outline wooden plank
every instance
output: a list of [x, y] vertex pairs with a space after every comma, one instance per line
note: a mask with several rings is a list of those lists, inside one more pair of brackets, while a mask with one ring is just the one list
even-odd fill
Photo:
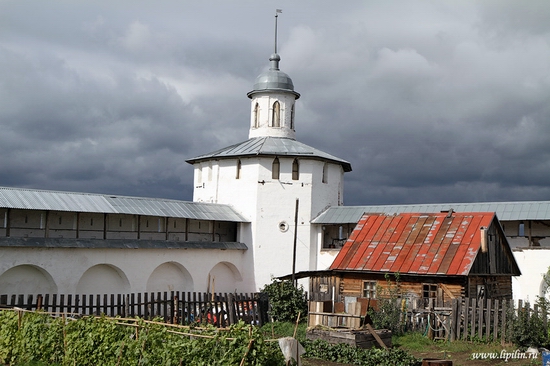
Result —
[[469, 316], [470, 312], [470, 298], [466, 297], [464, 300], [464, 305], [463, 312], [464, 316], [463, 329], [462, 339], [467, 341], [468, 335]]
[[503, 301], [502, 306], [502, 312], [501, 319], [502, 317], [501, 328], [501, 346], [504, 347], [506, 338], [506, 333], [507, 309], [507, 301]]
[[494, 301], [493, 312], [493, 322], [492, 337], [491, 341], [495, 342], [498, 338], [498, 332], [499, 312], [499, 308], [500, 304], [498, 299]]
[[485, 340], [488, 342], [490, 339], [491, 322], [490, 324], [491, 317], [491, 310], [492, 300], [487, 298], [485, 316], [486, 316], [485, 323]]
[[476, 321], [477, 303], [477, 299], [473, 297], [472, 302], [471, 320], [470, 339], [471, 340], [473, 340], [475, 335], [476, 325]]
[[102, 315], [101, 314], [101, 296], [102, 295], [98, 294], [96, 296], [96, 316]]
[[82, 296], [82, 314], [86, 315], [88, 314], [87, 307], [87, 296], [88, 295], [84, 294]]
[[65, 296], [64, 294], [60, 294], [59, 297], [60, 298], [59, 303], [59, 312], [63, 313], [65, 310]]
[[453, 299], [451, 305], [452, 308], [451, 312], [450, 333], [450, 340], [451, 342], [455, 341], [456, 337], [457, 330], [458, 308], [457, 299]]
[[459, 340], [461, 335], [461, 331], [462, 323], [461, 325], [463, 309], [462, 304], [462, 297], [461, 299], [460, 297], [456, 299], [457, 303], [457, 312], [455, 319], [456, 323], [455, 332], [456, 330], [455, 340]]
[[477, 332], [479, 340], [482, 340], [483, 336], [483, 316], [484, 314], [483, 301], [481, 298], [478, 303], [478, 311], [477, 313], [478, 317], [477, 322], [478, 328], [478, 332]]
[[374, 337], [378, 343], [382, 348], [386, 349], [388, 348], [370, 324], [366, 323], [366, 327]]

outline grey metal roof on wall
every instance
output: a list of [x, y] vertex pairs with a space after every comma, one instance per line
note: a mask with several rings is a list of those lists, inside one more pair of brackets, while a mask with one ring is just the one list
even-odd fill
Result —
[[68, 248], [91, 249], [202, 249], [239, 250], [248, 250], [246, 244], [238, 242], [223, 242], [201, 241], [181, 241], [153, 240], [113, 239], [104, 240], [96, 239], [77, 239], [55, 238], [20, 238], [6, 237], [0, 239], [0, 247], [35, 248]]
[[364, 213], [383, 213], [388, 214], [411, 213], [435, 213], [452, 209], [456, 212], [495, 212], [499, 220], [509, 221], [530, 220], [550, 220], [550, 201], [520, 201], [516, 202], [494, 202], [460, 203], [424, 204], [398, 205], [347, 206], [334, 206], [329, 208], [310, 222], [317, 224], [324, 224], [357, 223]]
[[305, 157], [331, 161], [342, 165], [345, 172], [348, 172], [352, 170], [350, 163], [346, 161], [302, 143], [290, 138], [276, 137], [257, 137], [245, 141], [222, 149], [187, 160], [188, 163], [193, 164], [202, 161], [209, 160], [215, 158], [232, 158], [261, 155], [278, 156]]
[[0, 187], [0, 208], [2, 208], [80, 212], [99, 213], [112, 213], [185, 218], [205, 220], [240, 222], [248, 222], [245, 218], [230, 205], [173, 200], [157, 198], [147, 198], [109, 195], [39, 190], [4, 187]]

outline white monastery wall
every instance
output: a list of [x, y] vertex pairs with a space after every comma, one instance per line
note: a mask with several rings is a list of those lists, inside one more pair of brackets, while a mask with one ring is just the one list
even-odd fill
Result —
[[245, 251], [239, 250], [172, 249], [112, 249], [48, 248], [14, 248], [4, 247], [2, 251], [2, 260], [0, 264], [0, 293], [6, 294], [37, 293], [88, 294], [171, 291], [207, 291], [208, 277], [216, 283], [215, 291], [242, 292], [251, 289], [243, 278], [253, 275], [245, 270]]
[[514, 256], [523, 275], [512, 278], [513, 292], [513, 298], [525, 300], [535, 303], [537, 296], [543, 296], [545, 288], [542, 276], [547, 272], [550, 265], [548, 258], [550, 258], [550, 248], [542, 248], [538, 249], [530, 248], [531, 249], [519, 250], [517, 249], [513, 251]]

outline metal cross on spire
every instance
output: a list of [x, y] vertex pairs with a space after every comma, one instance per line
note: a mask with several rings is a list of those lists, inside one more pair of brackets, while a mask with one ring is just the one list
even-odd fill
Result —
[[274, 53], [277, 54], [277, 26], [278, 14], [281, 13], [282, 13], [282, 9], [276, 9], [275, 18], [275, 41], [274, 46], [275, 44]]

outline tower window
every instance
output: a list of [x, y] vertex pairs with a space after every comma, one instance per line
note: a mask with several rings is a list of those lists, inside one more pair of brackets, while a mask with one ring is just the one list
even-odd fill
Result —
[[298, 159], [294, 159], [292, 166], [292, 180], [298, 180], [299, 178], [299, 164]]
[[322, 183], [328, 183], [328, 163], [324, 163], [323, 167], [322, 178]]
[[278, 181], [280, 174], [280, 163], [278, 158], [276, 158], [273, 160], [272, 167], [272, 179], [277, 179]]
[[241, 163], [240, 159], [237, 160], [236, 173], [236, 179], [240, 179], [241, 171]]
[[294, 121], [295, 105], [293, 104], [291, 108], [291, 114], [290, 125], [290, 129], [293, 130], [295, 129], [294, 125]]
[[280, 104], [277, 100], [273, 105], [272, 116], [272, 123], [273, 127], [280, 127]]
[[259, 105], [257, 102], [254, 109], [254, 128], [258, 128], [259, 126], [259, 122], [260, 112]]

